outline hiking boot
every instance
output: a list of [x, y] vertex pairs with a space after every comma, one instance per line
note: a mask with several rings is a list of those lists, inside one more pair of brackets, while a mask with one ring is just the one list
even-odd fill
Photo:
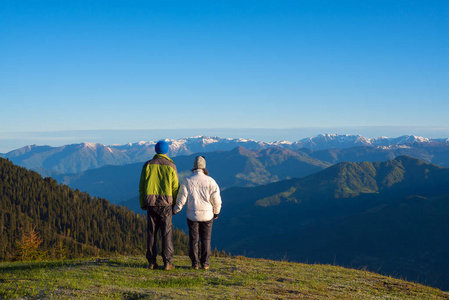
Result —
[[175, 266], [173, 264], [169, 263], [168, 263], [164, 265], [164, 270], [170, 270], [175, 269]]
[[203, 266], [202, 264], [202, 269], [206, 270], [209, 269], [209, 265], [208, 264], [204, 264]]
[[152, 269], [157, 269], [158, 267], [157, 263], [150, 263], [148, 267], [149, 269], [154, 270]]
[[199, 265], [197, 264], [192, 264], [192, 268], [195, 270], [198, 270], [199, 269]]

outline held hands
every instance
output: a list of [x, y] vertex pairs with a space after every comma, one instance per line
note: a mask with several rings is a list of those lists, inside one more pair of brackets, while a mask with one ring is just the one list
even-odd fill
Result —
[[216, 220], [218, 218], [218, 214], [214, 214], [214, 218], [212, 219]]

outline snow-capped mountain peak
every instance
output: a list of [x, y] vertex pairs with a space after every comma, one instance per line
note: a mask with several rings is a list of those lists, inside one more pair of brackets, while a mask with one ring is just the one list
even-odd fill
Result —
[[[169, 145], [169, 157], [216, 151], [228, 151], [240, 147], [250, 150], [258, 150], [276, 147], [292, 150], [297, 150], [303, 148], [308, 148], [313, 150], [338, 149], [357, 147], [376, 147], [381, 150], [396, 149], [405, 149], [423, 145], [442, 147], [449, 147], [449, 139], [432, 139], [411, 135], [406, 135], [395, 138], [382, 137], [371, 139], [358, 135], [323, 134], [293, 142], [287, 141], [265, 142], [242, 138], [227, 138], [200, 136], [177, 139], [165, 139]], [[153, 157], [155, 153], [154, 146], [158, 141], [142, 141], [133, 143], [106, 146], [98, 143], [84, 143], [68, 145], [57, 147], [31, 145], [0, 155], [18, 164], [31, 169], [42, 169], [51, 158], [61, 162], [52, 167], [52, 171], [59, 173], [74, 173], [106, 165], [118, 165], [145, 161]], [[57, 154], [58, 158], [53, 157]]]
[[100, 147], [105, 147], [104, 145], [97, 143], [84, 142], [80, 145], [84, 148], [88, 148], [94, 150], [95, 150]]

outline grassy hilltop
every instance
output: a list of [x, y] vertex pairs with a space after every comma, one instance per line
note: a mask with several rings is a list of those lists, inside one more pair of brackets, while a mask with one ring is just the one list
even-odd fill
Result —
[[368, 272], [327, 265], [313, 265], [238, 257], [211, 257], [211, 270], [190, 270], [190, 259], [185, 256], [176, 256], [173, 263], [178, 267], [173, 271], [155, 270], [148, 270], [146, 260], [142, 257], [124, 257], [105, 259], [92, 259], [57, 261], [0, 263], [0, 299], [7, 299], [130, 299], [198, 299], [206, 297], [209, 299], [389, 299], [449, 299], [449, 293], [437, 289]]

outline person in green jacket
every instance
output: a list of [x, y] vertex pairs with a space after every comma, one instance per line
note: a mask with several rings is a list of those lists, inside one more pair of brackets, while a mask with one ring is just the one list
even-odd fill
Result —
[[139, 197], [141, 208], [147, 211], [147, 218], [148, 222], [147, 231], [147, 250], [146, 257], [149, 263], [149, 269], [156, 269], [158, 266], [156, 262], [157, 254], [157, 246], [156, 242], [157, 234], [160, 228], [162, 240], [162, 255], [165, 271], [176, 268], [172, 263], [174, 251], [172, 237], [172, 220], [173, 208], [178, 193], [179, 185], [177, 170], [175, 164], [167, 155], [169, 148], [168, 144], [164, 141], [159, 141], [155, 147], [156, 155], [150, 160], [145, 163], [142, 169], [139, 187]]

